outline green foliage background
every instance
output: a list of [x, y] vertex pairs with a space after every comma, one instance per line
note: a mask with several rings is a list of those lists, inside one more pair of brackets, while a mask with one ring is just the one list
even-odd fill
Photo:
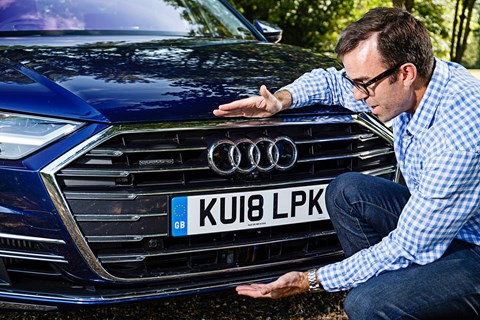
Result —
[[[350, 23], [358, 19], [371, 8], [378, 6], [393, 7], [393, 1], [370, 0], [229, 0], [249, 21], [258, 20], [265, 20], [282, 28], [284, 32], [282, 42], [312, 49], [314, 52], [331, 53], [342, 30]], [[449, 60], [450, 44], [455, 8], [455, 1], [441, 0], [415, 0], [412, 11], [415, 16], [424, 23], [430, 32], [436, 56]], [[467, 67], [480, 67], [479, 48], [480, 35], [479, 28], [479, 14], [480, 6], [480, 1], [476, 6], [473, 19], [472, 28], [466, 53], [462, 62]]]

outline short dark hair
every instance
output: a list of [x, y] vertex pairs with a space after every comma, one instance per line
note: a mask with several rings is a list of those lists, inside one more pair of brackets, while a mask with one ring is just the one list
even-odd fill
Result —
[[378, 33], [378, 48], [383, 60], [382, 62], [389, 68], [399, 64], [412, 63], [416, 66], [419, 76], [423, 78], [429, 78], [433, 70], [434, 62], [434, 58], [430, 36], [425, 26], [410, 13], [399, 8], [388, 8], [380, 7], [369, 10], [360, 20], [349, 25], [342, 33], [335, 49], [335, 53], [340, 57], [355, 49], [362, 41], [366, 40], [375, 33]]

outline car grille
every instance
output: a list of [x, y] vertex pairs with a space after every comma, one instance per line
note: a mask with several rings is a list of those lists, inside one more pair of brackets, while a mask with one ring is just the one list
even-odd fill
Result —
[[[329, 220], [291, 225], [172, 238], [170, 230], [170, 201], [173, 196], [249, 191], [327, 183], [343, 172], [356, 171], [393, 179], [397, 170], [392, 145], [357, 117], [349, 115], [322, 117], [317, 122], [296, 120], [279, 122], [271, 121], [189, 125], [180, 129], [174, 124], [164, 127], [154, 125], [114, 127], [88, 150], [55, 173], [55, 178], [83, 240], [103, 269], [118, 279], [141, 279], [150, 278], [183, 281], [199, 276], [217, 276], [228, 271], [242, 273], [252, 269], [271, 268], [293, 263], [318, 263], [319, 259], [338, 256], [342, 252]], [[217, 174], [211, 170], [207, 161], [207, 149], [212, 140], [240, 136], [284, 136], [293, 140], [298, 151], [298, 159], [292, 169], [286, 171], [274, 170], [267, 172], [236, 173], [229, 175]]]

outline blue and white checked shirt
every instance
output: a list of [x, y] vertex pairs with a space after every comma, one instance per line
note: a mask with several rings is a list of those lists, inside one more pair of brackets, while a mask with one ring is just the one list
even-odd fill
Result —
[[[340, 262], [323, 267], [318, 270], [318, 276], [321, 283], [327, 291], [347, 290], [385, 271], [401, 269], [413, 263], [424, 265], [440, 258], [454, 238], [480, 245], [480, 81], [476, 80], [465, 68], [457, 64], [436, 59], [436, 67], [423, 99], [414, 114], [402, 114], [393, 119], [395, 153], [400, 167], [405, 177], [411, 196], [400, 216], [397, 228], [379, 243]], [[354, 100], [352, 86], [342, 78], [341, 72], [333, 69], [324, 70], [318, 69], [304, 75], [291, 84], [283, 88], [290, 91], [293, 97], [293, 107], [299, 107], [316, 103], [325, 104], [339, 104], [356, 111], [370, 110], [363, 102]]]

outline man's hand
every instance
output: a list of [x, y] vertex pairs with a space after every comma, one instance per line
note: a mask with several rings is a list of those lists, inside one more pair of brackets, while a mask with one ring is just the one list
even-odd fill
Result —
[[276, 281], [266, 284], [260, 284], [242, 285], [237, 287], [236, 290], [239, 295], [249, 296], [255, 298], [268, 298], [277, 299], [289, 296], [306, 292], [309, 290], [309, 286], [306, 272], [290, 272], [278, 278]]
[[213, 112], [215, 116], [230, 117], [259, 117], [257, 118], [269, 117], [287, 108], [291, 105], [291, 95], [286, 91], [281, 91], [278, 96], [273, 94], [267, 90], [266, 86], [262, 85], [260, 88], [260, 95], [234, 101], [227, 104], [221, 105], [215, 110]]

